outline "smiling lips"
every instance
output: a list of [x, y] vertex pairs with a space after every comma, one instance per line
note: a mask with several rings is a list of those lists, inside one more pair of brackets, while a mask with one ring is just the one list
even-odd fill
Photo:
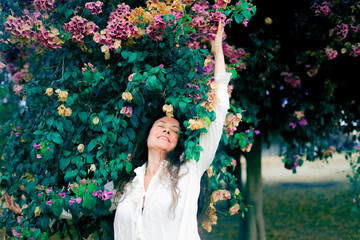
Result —
[[170, 142], [169, 138], [168, 138], [165, 136], [159, 136], [158, 139], [166, 140], [166, 141]]

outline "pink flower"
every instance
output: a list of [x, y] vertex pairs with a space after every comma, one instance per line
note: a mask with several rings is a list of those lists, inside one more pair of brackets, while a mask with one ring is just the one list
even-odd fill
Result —
[[162, 64], [159, 65], [160, 68], [164, 68], [164, 65]]
[[294, 129], [297, 125], [296, 123], [292, 122], [290, 122], [289, 125], [291, 127]]
[[40, 144], [38, 144], [34, 143], [33, 146], [34, 148], [39, 149], [40, 149]]
[[42, 158], [40, 154], [37, 154], [36, 157], [37, 159], [41, 159]]
[[47, 202], [46, 200], [46, 205], [47, 205], [51, 206], [52, 204], [52, 200], [48, 200]]
[[132, 108], [130, 107], [123, 107], [120, 112], [121, 114], [125, 114], [127, 117], [131, 117], [133, 112]]
[[82, 201], [83, 200], [79, 197], [74, 200], [78, 203], [81, 203]]
[[14, 84], [13, 89], [16, 95], [20, 95], [21, 91], [22, 93], [23, 87], [24, 86], [19, 85], [15, 85]]
[[16, 232], [16, 230], [14, 229], [12, 229], [12, 232], [15, 238], [16, 237], [21, 238], [22, 237], [21, 233]]
[[62, 192], [63, 193], [59, 193], [59, 196], [64, 199], [66, 197], [66, 193]]
[[89, 2], [85, 4], [85, 8], [86, 8], [90, 11], [92, 15], [96, 15], [102, 12], [102, 8], [103, 2], [99, 1], [95, 1], [97, 2]]
[[108, 193], [105, 189], [104, 191], [101, 196], [102, 196], [102, 200], [104, 200], [104, 201], [112, 197], [113, 195], [113, 194], [110, 190]]
[[69, 204], [70, 206], [75, 203], [74, 199], [72, 197], [69, 201]]
[[21, 134], [18, 132], [16, 132], [15, 135], [18, 136]]
[[304, 126], [308, 124], [306, 119], [304, 118], [302, 118], [302, 119], [298, 121], [298, 123], [300, 126]]

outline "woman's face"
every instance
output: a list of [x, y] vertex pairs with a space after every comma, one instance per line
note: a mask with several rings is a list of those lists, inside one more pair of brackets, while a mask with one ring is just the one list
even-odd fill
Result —
[[159, 119], [153, 124], [153, 125], [151, 129], [147, 140], [147, 144], [149, 149], [158, 149], [166, 152], [167, 153], [171, 151], [176, 147], [178, 140], [178, 134], [180, 130], [180, 126], [178, 121], [175, 118], [163, 117]]

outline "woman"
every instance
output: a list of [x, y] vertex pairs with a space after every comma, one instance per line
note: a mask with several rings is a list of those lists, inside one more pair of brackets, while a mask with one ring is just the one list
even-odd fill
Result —
[[[201, 133], [199, 145], [203, 148], [198, 162], [193, 160], [189, 161], [182, 159], [184, 145], [178, 133], [182, 130], [178, 119], [162, 116], [154, 122], [146, 139], [146, 144], [134, 148], [133, 164], [138, 166], [137, 162], [148, 160], [134, 170], [134, 175], [119, 182], [114, 189], [113, 182], [106, 184], [105, 188], [114, 192], [118, 189], [122, 194], [118, 202], [114, 197], [112, 200], [116, 209], [114, 224], [115, 240], [146, 239], [200, 239], [198, 231], [197, 216], [198, 203], [197, 203], [200, 190], [200, 181], [203, 174], [210, 165], [214, 157], [221, 136], [222, 130], [229, 104], [229, 97], [227, 91], [227, 87], [231, 74], [226, 73], [222, 44], [223, 28], [220, 21], [215, 40], [211, 43], [215, 61], [215, 78], [218, 85], [216, 90], [219, 103], [215, 108], [216, 120], [212, 122], [206, 134]], [[7, 203], [14, 212], [20, 212], [7, 196]], [[61, 218], [71, 218], [68, 213], [64, 212]]]

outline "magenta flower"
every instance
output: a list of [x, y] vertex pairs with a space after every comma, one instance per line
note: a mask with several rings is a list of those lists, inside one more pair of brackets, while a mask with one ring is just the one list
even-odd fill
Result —
[[70, 206], [75, 203], [74, 199], [72, 197], [69, 201], [69, 204]]
[[14, 230], [13, 228], [12, 232], [15, 238], [16, 237], [21, 238], [22, 237], [21, 233], [16, 232], [15, 228]]
[[21, 134], [18, 132], [14, 134], [17, 136], [19, 136]]
[[36, 157], [37, 159], [41, 159], [42, 158], [40, 154], [37, 154]]
[[34, 148], [39, 149], [40, 149], [40, 144], [38, 144], [34, 143], [33, 146]]
[[91, 194], [96, 197], [97, 197], [99, 193], [98, 191], [95, 191]]
[[294, 129], [297, 125], [296, 123], [292, 122], [290, 122], [289, 125], [291, 127]]
[[159, 65], [160, 68], [164, 68], [164, 65], [162, 64]]
[[113, 194], [111, 191], [109, 192], [108, 193], [105, 189], [104, 191], [101, 196], [102, 196], [102, 200], [105, 200], [103, 201], [107, 200], [113, 196]]
[[77, 197], [75, 201], [78, 203], [81, 203], [82, 201], [82, 200], [79, 196], [78, 199]]
[[46, 200], [46, 205], [47, 205], [51, 206], [52, 204], [52, 200], [48, 200], [47, 202]]
[[298, 124], [301, 126], [304, 126], [308, 124], [306, 119], [305, 118], [301, 118], [303, 119], [299, 120]]
[[59, 193], [60, 197], [64, 199], [66, 197], [66, 193], [62, 192], [63, 193]]
[[260, 130], [256, 130], [253, 132], [257, 135], [260, 134]]

